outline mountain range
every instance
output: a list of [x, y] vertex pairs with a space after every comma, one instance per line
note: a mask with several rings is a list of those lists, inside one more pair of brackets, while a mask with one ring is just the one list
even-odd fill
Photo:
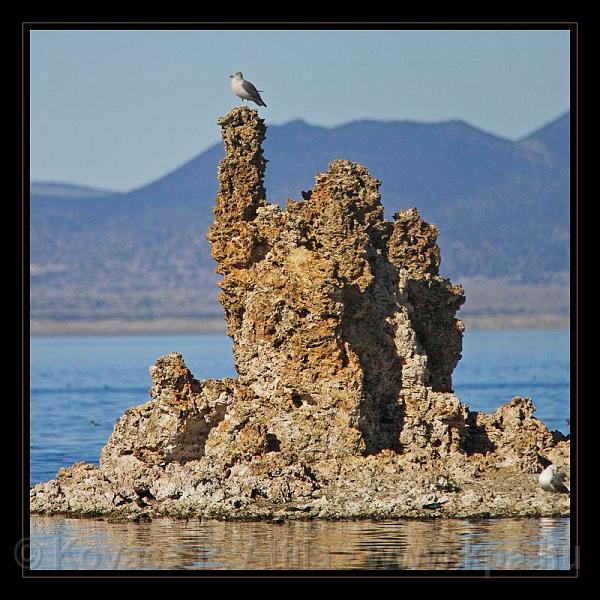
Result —
[[[329, 162], [340, 157], [361, 163], [382, 182], [381, 192], [387, 218], [400, 209], [417, 207], [424, 219], [439, 226], [443, 273], [454, 280], [492, 280], [518, 285], [566, 284], [569, 270], [570, 113], [565, 114], [518, 141], [492, 135], [459, 120], [430, 123], [362, 120], [331, 128], [311, 125], [301, 120], [268, 127], [263, 153], [268, 160], [265, 182], [268, 200], [284, 205], [287, 198], [301, 199], [301, 191], [311, 189], [316, 173], [326, 170]], [[124, 193], [54, 182], [32, 182], [30, 190], [30, 228], [31, 318], [63, 320], [102, 319], [148, 319], [170, 317], [220, 317], [214, 266], [205, 233], [212, 220], [212, 206], [217, 193], [217, 166], [223, 155], [222, 143], [216, 143], [174, 171], [147, 185]]]

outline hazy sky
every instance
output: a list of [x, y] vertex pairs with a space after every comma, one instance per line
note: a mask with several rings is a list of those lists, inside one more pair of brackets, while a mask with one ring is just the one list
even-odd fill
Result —
[[569, 31], [358, 31], [200, 31], [83, 31], [31, 31], [31, 180], [63, 181], [124, 191], [151, 182], [177, 167], [220, 139], [216, 119], [240, 102], [230, 92], [229, 73], [239, 70], [262, 91], [267, 108], [258, 109], [268, 123], [280, 124], [299, 118], [312, 124], [332, 126], [360, 118], [431, 121], [461, 119], [494, 134], [511, 138], [521, 137], [569, 109]]

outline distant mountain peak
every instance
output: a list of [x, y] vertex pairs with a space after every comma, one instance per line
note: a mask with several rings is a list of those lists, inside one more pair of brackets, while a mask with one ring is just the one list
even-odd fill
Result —
[[30, 195], [53, 197], [58, 198], [95, 198], [114, 195], [121, 193], [110, 190], [75, 184], [64, 182], [42, 181], [34, 181], [30, 183]]
[[309, 125], [306, 120], [299, 118], [297, 118], [283, 124], [283, 126], [305, 126]]
[[568, 110], [558, 117], [547, 122], [540, 127], [536, 129], [519, 140], [522, 141], [534, 139], [538, 140], [553, 135], [557, 132], [568, 132], [570, 128], [570, 110]]
[[529, 148], [540, 155], [543, 155], [547, 164], [555, 164], [566, 170], [570, 169], [570, 110], [559, 117], [547, 123], [543, 126], [519, 141], [518, 144], [524, 147]]
[[287, 122], [280, 125], [270, 125], [269, 128], [276, 128], [281, 131], [287, 133], [291, 131], [298, 130], [302, 131], [304, 130], [309, 131], [322, 130], [326, 130], [327, 128], [322, 126], [309, 123], [303, 119], [299, 118]]

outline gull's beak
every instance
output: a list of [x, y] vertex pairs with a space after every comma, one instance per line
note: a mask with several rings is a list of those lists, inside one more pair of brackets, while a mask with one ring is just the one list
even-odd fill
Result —
[[233, 74], [232, 73], [229, 77], [229, 78], [233, 78]]

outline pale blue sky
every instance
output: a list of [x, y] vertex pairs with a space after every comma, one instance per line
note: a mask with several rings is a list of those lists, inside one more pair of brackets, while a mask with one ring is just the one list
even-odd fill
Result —
[[459, 118], [491, 133], [517, 139], [570, 109], [569, 32], [513, 30], [489, 31], [372, 31], [362, 30], [340, 31], [213, 31], [110, 31], [45, 30], [31, 32], [31, 180], [63, 181], [124, 191], [143, 185], [166, 174], [220, 139], [216, 119], [240, 102], [230, 93], [229, 73], [239, 70], [262, 91], [267, 107], [259, 110], [268, 123], [279, 124], [299, 118], [313, 124], [331, 126], [358, 119], [438, 121]]

